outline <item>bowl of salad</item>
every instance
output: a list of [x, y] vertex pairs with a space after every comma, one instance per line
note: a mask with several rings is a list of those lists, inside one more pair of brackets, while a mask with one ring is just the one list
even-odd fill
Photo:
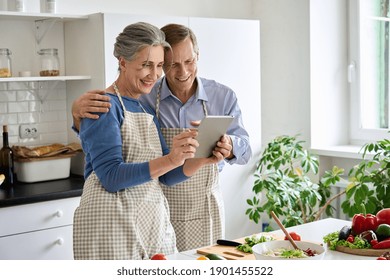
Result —
[[323, 246], [317, 243], [302, 241], [295, 241], [299, 249], [297, 251], [288, 240], [275, 240], [271, 241], [257, 244], [252, 247], [253, 252], [257, 260], [309, 260], [320, 260], [324, 258], [326, 250]]

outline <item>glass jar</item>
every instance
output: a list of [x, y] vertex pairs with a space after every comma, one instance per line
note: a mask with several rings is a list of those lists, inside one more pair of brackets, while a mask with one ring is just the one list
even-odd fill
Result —
[[13, 76], [12, 75], [11, 68], [11, 60], [10, 55], [12, 54], [10, 50], [6, 48], [0, 48], [0, 78], [9, 77]]
[[56, 1], [54, 0], [46, 0], [46, 10], [45, 8], [46, 13], [55, 13], [56, 11]]
[[54, 48], [49, 48], [47, 49], [41, 49], [38, 53], [40, 56], [41, 65], [40, 72], [40, 76], [59, 76], [59, 66], [58, 49]]

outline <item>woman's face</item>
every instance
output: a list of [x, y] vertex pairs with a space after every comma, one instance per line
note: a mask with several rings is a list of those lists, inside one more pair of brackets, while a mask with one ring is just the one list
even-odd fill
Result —
[[172, 52], [166, 52], [166, 62], [173, 62], [170, 68], [167, 64], [165, 75], [171, 90], [174, 94], [182, 92], [187, 92], [191, 90], [193, 84], [197, 74], [197, 56], [194, 50], [192, 42], [189, 37], [183, 41], [172, 46]]
[[121, 66], [121, 75], [124, 75], [125, 81], [124, 85], [120, 86], [125, 88], [125, 91], [120, 89], [121, 94], [135, 98], [137, 98], [142, 94], [148, 94], [162, 74], [162, 68], [164, 61], [164, 50], [162, 46], [152, 46], [143, 48], [137, 55], [135, 59], [131, 61], [128, 61], [122, 58], [120, 62]]

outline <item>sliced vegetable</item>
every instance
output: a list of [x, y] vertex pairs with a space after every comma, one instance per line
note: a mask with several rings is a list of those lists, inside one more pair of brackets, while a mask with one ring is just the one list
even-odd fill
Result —
[[359, 237], [368, 241], [369, 242], [371, 242], [373, 240], [377, 240], [377, 236], [374, 231], [370, 230], [369, 230], [362, 232], [359, 236]]
[[376, 259], [378, 260], [390, 260], [390, 252], [386, 252], [384, 253], [380, 256]]
[[253, 253], [252, 247], [257, 244], [260, 243], [274, 240], [275, 239], [271, 236], [259, 235], [261, 236], [255, 235], [248, 237], [245, 238], [245, 243], [236, 247], [236, 249], [246, 253]]
[[206, 257], [210, 260], [225, 260], [227, 259], [222, 256], [217, 254], [207, 254]]

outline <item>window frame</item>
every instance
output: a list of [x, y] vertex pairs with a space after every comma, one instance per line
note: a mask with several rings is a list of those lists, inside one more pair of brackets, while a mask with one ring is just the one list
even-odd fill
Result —
[[348, 46], [349, 52], [348, 78], [350, 97], [350, 140], [351, 144], [361, 144], [368, 141], [371, 142], [390, 137], [388, 133], [389, 129], [371, 129], [363, 128], [362, 126], [361, 103], [361, 92], [360, 65], [360, 40], [359, 36], [360, 24], [360, 14], [361, 2], [366, 0], [348, 0], [348, 22], [349, 44]]

